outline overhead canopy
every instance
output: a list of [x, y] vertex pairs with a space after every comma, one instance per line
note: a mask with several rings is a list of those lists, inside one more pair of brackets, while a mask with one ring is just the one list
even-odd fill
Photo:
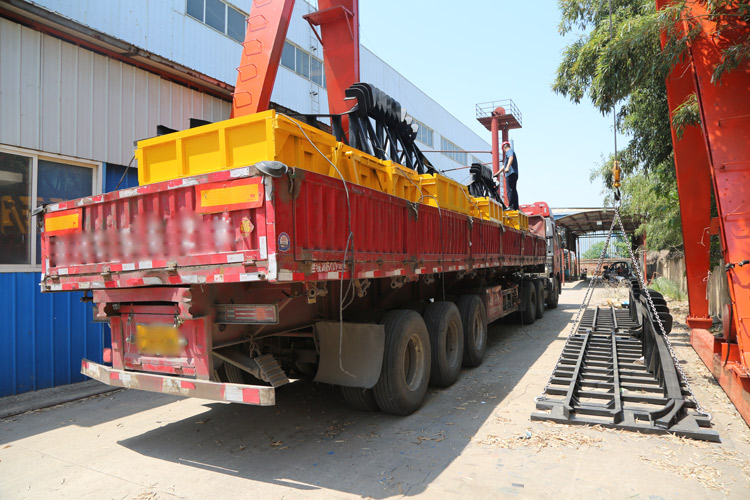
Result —
[[[615, 212], [613, 208], [567, 208], [563, 209], [552, 209], [557, 225], [565, 228], [571, 233], [576, 236], [582, 236], [588, 233], [605, 232], [609, 231]], [[640, 221], [621, 214], [621, 218], [626, 234], [633, 234], [640, 224]]]

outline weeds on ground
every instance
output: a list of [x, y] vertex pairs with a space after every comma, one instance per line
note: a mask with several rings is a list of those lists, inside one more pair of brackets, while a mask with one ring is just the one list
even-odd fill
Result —
[[664, 277], [659, 277], [650, 283], [649, 288], [657, 291], [673, 300], [682, 301], [687, 300], [687, 295], [679, 289], [678, 285], [672, 281]]

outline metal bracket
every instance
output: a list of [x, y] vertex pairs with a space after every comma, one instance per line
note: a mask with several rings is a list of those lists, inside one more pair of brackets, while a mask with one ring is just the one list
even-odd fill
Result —
[[416, 203], [407, 201], [407, 203], [409, 207], [413, 211], [415, 220], [418, 220], [419, 214], [419, 205]]
[[319, 282], [307, 283], [305, 284], [307, 300], [308, 304], [312, 304], [316, 303], [318, 297], [325, 297], [328, 293], [327, 286], [327, 282], [323, 281], [324, 282]]
[[368, 279], [360, 280], [355, 278], [354, 283], [354, 287], [358, 297], [363, 298], [367, 293], [367, 291], [371, 283]]

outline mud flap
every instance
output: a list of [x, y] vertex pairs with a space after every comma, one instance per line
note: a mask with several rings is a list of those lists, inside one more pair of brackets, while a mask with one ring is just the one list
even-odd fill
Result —
[[369, 324], [343, 323], [343, 328], [339, 322], [319, 322], [314, 324], [314, 333], [320, 355], [318, 370], [314, 381], [350, 387], [370, 388], [374, 386], [378, 380], [381, 370], [384, 350], [385, 330], [383, 325]]

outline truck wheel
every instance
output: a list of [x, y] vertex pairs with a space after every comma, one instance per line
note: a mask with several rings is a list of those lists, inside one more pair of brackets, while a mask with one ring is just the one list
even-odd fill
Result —
[[468, 367], [475, 367], [480, 365], [487, 348], [487, 318], [485, 308], [482, 299], [477, 295], [462, 295], [457, 302], [457, 306], [461, 316], [464, 338], [463, 366]]
[[431, 355], [431, 363], [430, 384], [439, 387], [450, 387], [458, 377], [462, 363], [464, 348], [464, 335], [460, 312], [453, 302], [435, 302], [428, 305], [424, 315], [424, 319], [430, 339]]
[[431, 352], [428, 332], [422, 317], [414, 311], [397, 310], [386, 313], [382, 322], [385, 327], [385, 342], [384, 357], [380, 377], [373, 389], [376, 402], [383, 412], [399, 415], [409, 415], [418, 409], [421, 405], [429, 383], [431, 363]]
[[557, 308], [558, 306], [560, 291], [559, 281], [558, 281], [557, 277], [552, 277], [552, 286], [553, 288], [551, 294], [547, 297], [546, 304], [548, 308], [553, 309]]
[[536, 319], [541, 319], [544, 314], [544, 282], [540, 279], [536, 279], [534, 282], [536, 290], [537, 298]]
[[258, 379], [249, 373], [230, 363], [224, 362], [222, 366], [219, 368], [218, 373], [221, 382], [238, 384], [261, 385], [266, 385], [266, 383]]
[[532, 324], [536, 321], [537, 301], [537, 297], [536, 288], [532, 280], [524, 280], [522, 286], [524, 297], [525, 308], [521, 315], [522, 324]]
[[341, 389], [342, 395], [347, 404], [352, 408], [356, 410], [372, 412], [380, 409], [375, 399], [374, 393], [373, 389], [368, 389], [342, 386]]

